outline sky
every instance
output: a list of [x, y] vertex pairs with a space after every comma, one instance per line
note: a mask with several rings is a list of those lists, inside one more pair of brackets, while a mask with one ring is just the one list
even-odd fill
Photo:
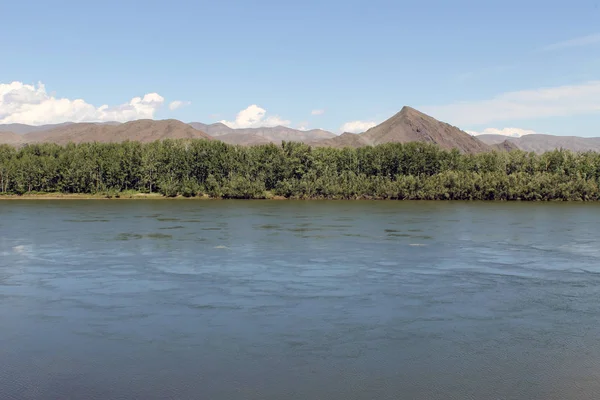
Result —
[[600, 136], [600, 1], [484, 0], [360, 1], [354, 0], [154, 1], [106, 0], [99, 2], [60, 0], [1, 0], [0, 11], [0, 123], [25, 123], [34, 125], [68, 122], [174, 118], [187, 122], [223, 122], [234, 128], [282, 125], [303, 129], [321, 128], [337, 133], [345, 131], [359, 132], [381, 122], [408, 105], [472, 133], [543, 133], [561, 135]]

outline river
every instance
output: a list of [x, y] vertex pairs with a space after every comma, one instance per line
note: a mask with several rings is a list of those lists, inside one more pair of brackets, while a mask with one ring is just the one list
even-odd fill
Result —
[[0, 399], [278, 399], [368, 400], [373, 399], [577, 399], [600, 399], [600, 204], [567, 203], [485, 203], [449, 202], [117, 200], [0, 201]]

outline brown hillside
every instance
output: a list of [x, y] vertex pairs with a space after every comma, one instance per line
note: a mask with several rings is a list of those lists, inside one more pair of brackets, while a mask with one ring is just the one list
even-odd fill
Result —
[[145, 120], [133, 121], [118, 125], [101, 125], [90, 123], [79, 123], [41, 132], [33, 132], [22, 136], [26, 143], [49, 142], [60, 144], [94, 142], [112, 143], [126, 141], [152, 142], [157, 140], [172, 139], [213, 139], [205, 133], [177, 120]]
[[289, 141], [311, 143], [335, 137], [336, 135], [330, 132], [319, 129], [305, 130], [300, 130], [282, 126], [253, 128], [233, 129], [221, 123], [217, 123], [208, 125], [197, 122], [193, 122], [188, 125], [203, 131], [216, 138], [230, 144], [257, 145], [271, 143], [279, 144], [283, 141]]
[[508, 152], [516, 150], [519, 150], [519, 147], [514, 143], [508, 140], [505, 140], [505, 141], [491, 145], [490, 146], [492, 149], [504, 152]]
[[517, 139], [517, 138], [509, 136], [497, 134], [484, 134], [480, 135], [477, 135], [477, 138], [481, 141], [489, 145], [492, 145], [499, 144], [507, 140], [511, 141], [512, 140]]
[[369, 145], [368, 141], [362, 135], [346, 132], [334, 138], [324, 140], [313, 143], [315, 147], [329, 147], [338, 148], [351, 147], [355, 148], [367, 146]]
[[502, 139], [511, 142], [511, 144], [524, 151], [531, 152], [535, 152], [541, 154], [545, 152], [560, 149], [568, 150], [576, 152], [582, 152], [591, 151], [600, 152], [600, 137], [594, 137], [560, 136], [541, 134], [532, 134], [516, 138], [499, 135], [480, 135], [480, 139], [486, 143], [491, 144], [496, 143]]
[[12, 132], [0, 132], [0, 144], [7, 144], [9, 145], [16, 146], [20, 145], [24, 143], [23, 138], [23, 136]]
[[386, 143], [426, 142], [436, 144], [444, 149], [457, 149], [464, 153], [477, 153], [491, 150], [489, 146], [463, 131], [449, 124], [437, 120], [410, 107], [404, 106], [401, 111], [382, 123], [358, 135], [360, 139], [351, 138], [346, 134], [327, 141], [332, 147], [359, 147], [363, 145], [376, 145]]
[[217, 136], [217, 140], [223, 141], [223, 142], [228, 144], [248, 146], [261, 145], [272, 143], [272, 142], [269, 138], [259, 135], [252, 133], [238, 133], [234, 131], [224, 135]]

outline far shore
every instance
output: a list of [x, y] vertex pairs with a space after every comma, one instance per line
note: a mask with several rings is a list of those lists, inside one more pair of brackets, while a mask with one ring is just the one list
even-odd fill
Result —
[[[140, 193], [92, 194], [70, 193], [26, 193], [21, 195], [13, 194], [4, 194], [0, 193], [0, 201], [5, 200], [219, 200], [223, 198], [216, 198], [205, 195], [186, 197], [181, 195], [175, 196], [165, 196], [159, 193]], [[288, 200], [282, 196], [278, 196], [267, 193], [266, 198], [258, 200]]]
[[493, 200], [444, 199], [433, 199], [429, 200], [423, 199], [395, 199], [370, 197], [348, 198], [303, 198], [278, 196], [266, 191], [265, 197], [257, 198], [232, 198], [212, 197], [205, 194], [194, 196], [166, 196], [159, 193], [146, 193], [128, 192], [108, 194], [108, 193], [91, 194], [71, 193], [38, 193], [12, 194], [0, 193], [0, 201], [35, 200], [175, 200], [173, 201], [182, 200], [198, 201], [207, 200], [280, 200], [323, 201], [391, 201], [396, 202], [400, 201], [435, 202], [451, 202], [455, 201], [464, 202], [497, 202], [554, 203], [568, 203], [572, 202], [597, 203], [599, 201], [589, 200], [584, 201], [580, 200], [549, 199], [551, 200], [524, 200], [520, 199], [508, 200], [503, 199]]

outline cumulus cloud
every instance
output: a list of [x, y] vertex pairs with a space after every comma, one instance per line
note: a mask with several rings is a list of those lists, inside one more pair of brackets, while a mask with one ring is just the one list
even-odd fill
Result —
[[487, 128], [480, 132], [474, 131], [465, 131], [468, 133], [475, 136], [487, 134], [500, 135], [514, 137], [520, 137], [533, 134], [539, 134], [536, 131], [518, 128], [509, 127], [509, 128], [498, 129], [496, 128]]
[[185, 101], [175, 100], [177, 101], [173, 101], [169, 104], [169, 108], [171, 111], [187, 106], [188, 106], [192, 103], [189, 101]]
[[486, 124], [498, 121], [517, 120], [537, 118], [580, 115], [600, 112], [600, 81], [591, 81], [581, 84], [544, 88], [503, 93], [493, 98], [479, 101], [460, 102], [439, 106], [422, 107], [423, 111], [438, 119], [460, 126], [469, 125]]
[[323, 109], [316, 109], [311, 111], [311, 115], [323, 115], [325, 112], [325, 110]]
[[377, 123], [372, 121], [352, 121], [346, 123], [341, 126], [340, 130], [341, 132], [360, 133], [365, 131], [377, 125]]
[[600, 33], [590, 35], [581, 37], [563, 41], [551, 44], [542, 48], [541, 51], [551, 51], [564, 49], [568, 48], [588, 46], [600, 43]]
[[114, 106], [103, 105], [97, 108], [81, 99], [58, 98], [47, 93], [44, 84], [40, 82], [35, 86], [16, 81], [8, 84], [0, 83], [0, 123], [20, 123], [36, 125], [65, 122], [65, 121], [80, 122], [114, 121], [123, 122], [138, 119], [153, 118], [155, 113], [164, 104], [164, 98], [156, 93], [150, 93], [140, 97], [134, 97], [129, 102]]
[[221, 120], [220, 122], [233, 129], [265, 127], [272, 127], [280, 125], [285, 126], [290, 125], [291, 121], [282, 119], [278, 116], [266, 116], [266, 110], [256, 105], [251, 105], [245, 109], [240, 111], [237, 115], [235, 121], [231, 121]]

